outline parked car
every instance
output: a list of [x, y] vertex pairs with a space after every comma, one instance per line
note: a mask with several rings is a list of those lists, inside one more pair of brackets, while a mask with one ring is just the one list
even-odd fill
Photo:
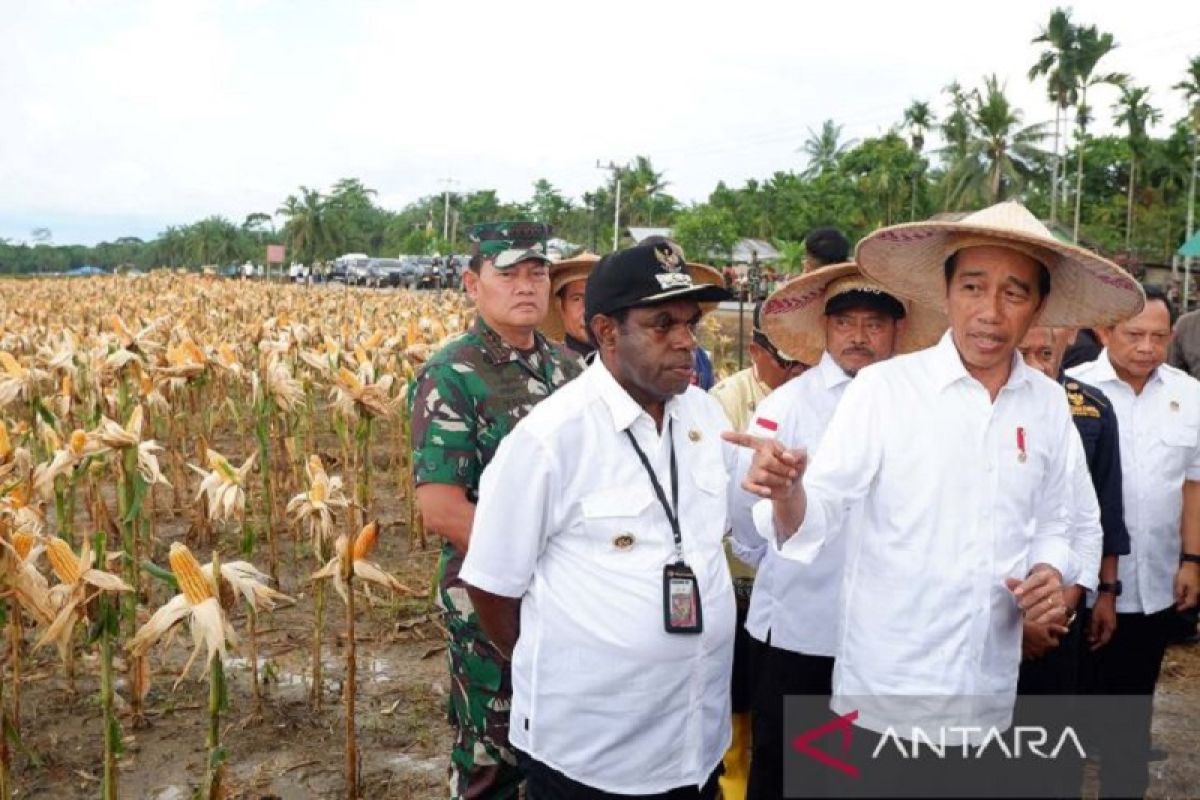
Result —
[[370, 259], [368, 270], [372, 272], [375, 279], [375, 285], [389, 287], [412, 288], [416, 285], [417, 268], [415, 263], [403, 259], [383, 258]]

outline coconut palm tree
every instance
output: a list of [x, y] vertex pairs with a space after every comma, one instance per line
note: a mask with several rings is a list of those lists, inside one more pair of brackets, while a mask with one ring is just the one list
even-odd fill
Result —
[[1198, 148], [1200, 144], [1200, 56], [1195, 56], [1190, 60], [1186, 79], [1176, 84], [1172, 88], [1182, 92], [1189, 105], [1192, 146], [1190, 178], [1188, 193], [1187, 220], [1187, 235], [1189, 239], [1194, 234], [1194, 219], [1197, 176]]
[[1124, 83], [1121, 87], [1121, 96], [1112, 108], [1115, 115], [1114, 124], [1127, 127], [1127, 140], [1130, 151], [1130, 167], [1127, 200], [1125, 243], [1126, 251], [1130, 248], [1133, 225], [1133, 207], [1139, 160], [1144, 159], [1149, 141], [1147, 127], [1161, 121], [1161, 112], [1148, 103], [1149, 87], [1134, 87]]
[[336, 243], [327, 204], [320, 193], [301, 185], [299, 197], [290, 194], [276, 212], [286, 218], [283, 230], [283, 237], [290, 251], [304, 263], [310, 263], [319, 259], [333, 257], [336, 253]]
[[1012, 105], [997, 77], [993, 75], [985, 78], [983, 91], [977, 90], [966, 96], [966, 104], [963, 111], [968, 129], [967, 139], [960, 143], [952, 142], [940, 152], [951, 156], [951, 163], [946, 175], [949, 205], [961, 208], [966, 205], [995, 204], [1022, 187], [1033, 172], [1039, 160], [1048, 155], [1038, 145], [1048, 137], [1046, 122], [1022, 127], [1023, 113]]
[[1049, 45], [1039, 55], [1037, 60], [1027, 74], [1031, 81], [1041, 76], [1046, 76], [1048, 96], [1055, 106], [1055, 121], [1051, 191], [1050, 218], [1052, 222], [1057, 220], [1058, 199], [1062, 165], [1060, 155], [1061, 124], [1068, 110], [1076, 101], [1076, 81], [1073, 73], [1076, 30], [1070, 19], [1071, 9], [1056, 8], [1052, 13], [1048, 23], [1031, 43]]
[[912, 149], [917, 158], [917, 165], [913, 172], [912, 181], [912, 190], [910, 219], [915, 221], [918, 191], [918, 183], [922, 170], [921, 154], [923, 150], [926, 133], [935, 121], [928, 102], [924, 101], [913, 101], [904, 112], [903, 123], [908, 126]]
[[1087, 134], [1086, 129], [1091, 116], [1087, 102], [1088, 90], [1102, 84], [1121, 85], [1127, 77], [1119, 73], [1097, 73], [1096, 69], [1100, 60], [1118, 46], [1111, 33], [1101, 33], [1095, 25], [1077, 28], [1071, 73], [1075, 79], [1075, 86], [1078, 93], [1076, 104], [1077, 142], [1077, 167], [1073, 229], [1073, 239], [1078, 242], [1081, 210], [1081, 195], [1083, 172], [1083, 154]]
[[819, 133], [808, 128], [808, 138], [798, 150], [808, 157], [808, 163], [801, 175], [806, 178], [813, 178], [832, 170], [845, 152], [855, 144], [856, 140], [841, 141], [842, 127], [831, 120], [825, 120]]

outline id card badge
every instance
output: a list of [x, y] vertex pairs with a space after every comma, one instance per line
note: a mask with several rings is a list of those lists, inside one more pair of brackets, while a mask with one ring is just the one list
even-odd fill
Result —
[[664, 618], [665, 632], [674, 634], [702, 633], [702, 612], [698, 584], [695, 574], [686, 564], [681, 561], [665, 566], [663, 574]]

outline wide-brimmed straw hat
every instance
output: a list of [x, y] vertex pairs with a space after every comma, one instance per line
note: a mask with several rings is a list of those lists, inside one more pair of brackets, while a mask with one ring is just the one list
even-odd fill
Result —
[[1051, 290], [1036, 324], [1054, 327], [1098, 327], [1112, 324], [1139, 314], [1145, 300], [1141, 286], [1127, 273], [1111, 261], [1080, 247], [1060, 241], [1035, 217], [1018, 202], [1007, 201], [976, 212], [956, 221], [929, 221], [891, 226], [875, 231], [858, 244], [855, 259], [863, 271], [897, 295], [923, 305], [945, 308], [946, 286], [943, 267], [949, 255], [971, 246], [1003, 246], [1022, 252], [1046, 266], [1051, 276]]
[[947, 329], [946, 317], [939, 308], [907, 301], [884, 288], [880, 283], [862, 274], [855, 262], [847, 262], [823, 267], [790, 280], [774, 291], [763, 303], [760, 314], [763, 329], [770, 341], [787, 356], [809, 365], [817, 364], [825, 348], [825, 311], [828, 301], [846, 292], [857, 291], [890, 295], [905, 308], [905, 324], [894, 349], [897, 354], [915, 351], [933, 345]]
[[596, 263], [601, 259], [599, 255], [585, 251], [569, 258], [554, 263], [549, 267], [550, 287], [550, 299], [547, 314], [541, 326], [542, 333], [552, 341], [561, 342], [565, 340], [565, 329], [560, 310], [558, 294], [563, 287], [576, 280], [585, 280]]

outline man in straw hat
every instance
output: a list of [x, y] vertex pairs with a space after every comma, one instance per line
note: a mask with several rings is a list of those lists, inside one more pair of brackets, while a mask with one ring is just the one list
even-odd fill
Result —
[[484, 626], [504, 653], [511, 653], [513, 676], [511, 743], [524, 754], [530, 798], [711, 798], [716, 795], [718, 766], [729, 742], [730, 676], [734, 629], [734, 598], [721, 541], [726, 531], [728, 476], [735, 454], [717, 435], [726, 425], [717, 402], [690, 384], [695, 335], [703, 304], [728, 298], [725, 288], [696, 282], [677, 244], [655, 237], [605, 257], [592, 270], [585, 295], [589, 330], [598, 354], [581, 377], [535, 408], [502, 444], [484, 479], [463, 574]]
[[1131, 554], [1118, 560], [1118, 579], [1111, 590], [1116, 599], [1117, 627], [1109, 646], [1095, 653], [1088, 666], [1096, 673], [1101, 693], [1138, 697], [1136, 710], [1104, 725], [1100, 781], [1104, 796], [1141, 797], [1147, 789], [1154, 693], [1175, 613], [1195, 607], [1200, 589], [1200, 383], [1186, 373], [1166, 364], [1174, 313], [1165, 293], [1157, 287], [1146, 287], [1147, 303], [1140, 313], [1097, 330], [1104, 347], [1096, 361], [1068, 370], [1069, 377], [1096, 385], [1112, 401], [1119, 423], [1125, 516], [1131, 541]]
[[550, 268], [550, 302], [542, 330], [550, 341], [560, 342], [581, 357], [589, 356], [595, 350], [589, 340], [584, 322], [584, 299], [586, 280], [592, 269], [599, 260], [599, 256], [589, 252], [583, 252], [570, 258], [552, 264]]
[[[719, 781], [725, 800], [740, 800], [745, 797], [750, 765], [751, 728], [750, 707], [757, 668], [754, 658], [755, 643], [744, 628], [754, 577], [753, 565], [762, 551], [762, 539], [755, 536], [755, 556], [745, 554], [739, 559], [734, 540], [727, 539], [727, 553], [737, 601], [737, 623], [732, 680], [733, 740], [724, 760], [724, 774]], [[806, 366], [782, 353], [767, 336], [761, 324], [761, 302], [753, 310], [753, 330], [748, 352], [751, 365], [717, 383], [709, 392], [721, 405], [734, 431], [743, 431], [747, 429], [759, 404], [774, 390], [802, 372]]]
[[[1024, 364], [1015, 348], [1036, 319], [1049, 326], [1105, 325], [1138, 312], [1145, 300], [1139, 285], [1115, 264], [1080, 248], [1060, 242], [1023, 207], [1009, 201], [953, 222], [931, 221], [880, 229], [858, 244], [860, 269], [897, 297], [946, 310], [951, 328], [934, 347], [870, 366], [858, 373], [835, 410], [810, 471], [806, 451], [747, 434], [726, 434], [728, 440], [756, 450], [743, 487], [769, 500], [754, 506], [755, 524], [777, 553], [809, 564], [839, 535], [846, 535], [847, 561], [832, 709], [857, 728], [850, 750], [868, 764], [862, 774], [877, 792], [892, 794], [895, 781], [920, 780], [920, 769], [879, 744], [923, 737], [977, 745], [989, 731], [1005, 731], [1011, 723], [1019, 663], [1022, 615], [1036, 623], [1067, 619], [1061, 590], [1070, 542], [1065, 506], [1071, 438], [1076, 436], [1058, 384]], [[938, 762], [940, 781], [962, 776], [976, 786], [982, 761], [954, 763], [959, 754], [977, 754], [965, 746]]]
[[[815, 450], [842, 395], [858, 371], [900, 352], [910, 352], [933, 344], [946, 328], [945, 316], [930, 308], [908, 304], [886, 292], [878, 282], [868, 278], [852, 263], [827, 266], [788, 282], [769, 297], [762, 307], [762, 325], [770, 340], [816, 366], [780, 387], [759, 405], [747, 430], [753, 435], [774, 440], [783, 447]], [[777, 798], [783, 796], [783, 707], [785, 695], [830, 695], [845, 556], [844, 537], [838, 537], [809, 564], [784, 558], [769, 548], [754, 528], [748, 503], [735, 504], [733, 521], [738, 553], [759, 567], [745, 630], [760, 643], [753, 703], [753, 753], [748, 798]], [[738, 478], [749, 470], [751, 450], [739, 449]], [[741, 491], [741, 498], [755, 498]]]
[[468, 292], [476, 304], [477, 316], [471, 330], [447, 343], [424, 365], [410, 389], [411, 431], [416, 498], [427, 529], [445, 539], [437, 571], [437, 599], [450, 635], [448, 653], [450, 673], [449, 714], [455, 735], [449, 760], [451, 798], [517, 798], [524, 778], [507, 741], [511, 682], [508, 666], [482, 631], [459, 573], [469, 542], [480, 478], [504, 436], [538, 403], [582, 371], [578, 359], [537, 332], [549, 300], [549, 260], [532, 243], [493, 239], [481, 243], [463, 278]]

